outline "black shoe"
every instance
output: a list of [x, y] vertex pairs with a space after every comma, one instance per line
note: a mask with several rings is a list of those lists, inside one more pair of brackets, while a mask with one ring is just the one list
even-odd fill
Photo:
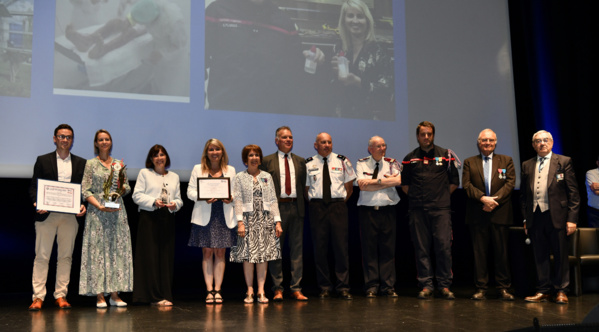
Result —
[[473, 295], [471, 298], [473, 300], [486, 300], [486, 290], [482, 289], [478, 289]]
[[352, 300], [353, 298], [351, 294], [346, 290], [342, 290], [344, 291], [339, 292], [339, 296], [341, 299], [348, 300]]
[[323, 299], [328, 298], [330, 297], [330, 293], [329, 290], [322, 290], [320, 294], [319, 293], [319, 298]]
[[514, 301], [515, 298], [514, 297], [511, 293], [509, 293], [507, 289], [501, 289], [500, 292], [500, 299], [504, 301]]
[[376, 298], [376, 292], [374, 291], [367, 291], [366, 294], [366, 298]]
[[420, 291], [417, 297], [419, 299], [431, 299], [433, 295], [433, 291], [427, 288], [425, 288], [421, 291]]
[[441, 291], [441, 296], [447, 300], [455, 300], [455, 296], [453, 292], [452, 292], [447, 288], [443, 288]]
[[387, 289], [387, 290], [383, 292], [386, 297], [393, 298], [397, 298], [398, 296], [398, 294], [392, 289]]

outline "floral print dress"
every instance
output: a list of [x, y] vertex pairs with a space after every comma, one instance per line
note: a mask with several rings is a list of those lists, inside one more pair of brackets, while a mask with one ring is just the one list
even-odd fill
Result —
[[[82, 243], [81, 265], [79, 291], [80, 295], [94, 296], [101, 293], [108, 293], [120, 291], [129, 292], [133, 291], [133, 272], [131, 239], [127, 216], [122, 198], [120, 196], [115, 203], [120, 203], [121, 209], [117, 212], [102, 212], [92, 205], [88, 204]], [[118, 170], [123, 167], [122, 161], [114, 159], [110, 168], [105, 167], [97, 157], [87, 161], [82, 182], [82, 193], [84, 200], [93, 195], [100, 204], [104, 204], [104, 185], [111, 173], [111, 167], [114, 171], [113, 179], [118, 182]], [[126, 194], [131, 191], [126, 174], [123, 169], [124, 178], [120, 185]]]

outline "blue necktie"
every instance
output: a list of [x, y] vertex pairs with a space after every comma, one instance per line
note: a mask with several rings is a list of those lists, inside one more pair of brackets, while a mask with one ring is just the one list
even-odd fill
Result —
[[483, 167], [484, 177], [485, 184], [486, 196], [490, 196], [490, 186], [489, 175], [488, 175], [490, 167], [490, 162], [489, 164], [490, 157], [486, 156], [484, 158], [484, 163]]

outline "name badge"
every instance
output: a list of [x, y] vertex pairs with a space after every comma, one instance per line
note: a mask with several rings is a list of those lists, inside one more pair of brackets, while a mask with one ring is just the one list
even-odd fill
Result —
[[564, 175], [563, 173], [560, 173], [556, 174], [556, 177], [557, 181], [560, 181], [564, 179]]
[[442, 157], [437, 157], [435, 158], [436, 162], [437, 167], [438, 166], [442, 166], [442, 161], [443, 163]]

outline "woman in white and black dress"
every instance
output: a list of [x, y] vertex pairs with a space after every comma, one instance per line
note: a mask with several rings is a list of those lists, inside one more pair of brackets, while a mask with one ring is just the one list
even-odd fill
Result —
[[154, 145], [149, 151], [145, 162], [146, 168], [141, 170], [138, 175], [132, 198], [139, 207], [139, 218], [134, 266], [134, 282], [133, 301], [162, 306], [172, 306], [172, 290], [175, 243], [175, 213], [184, 205], [181, 198], [179, 176], [175, 173], [166, 169], [170, 166], [170, 158], [165, 148], [160, 145]]
[[257, 302], [262, 303], [268, 303], [269, 299], [265, 296], [264, 289], [268, 261], [281, 259], [281, 251], [279, 237], [282, 233], [281, 220], [278, 207], [277, 197], [271, 175], [259, 169], [263, 155], [260, 147], [256, 145], [246, 145], [242, 151], [242, 160], [247, 167], [246, 171], [239, 172], [234, 178], [233, 191], [235, 199], [234, 204], [238, 235], [237, 245], [231, 248], [230, 261], [235, 262], [242, 262], [247, 289], [244, 303], [254, 303], [254, 292], [253, 281], [255, 268], [257, 276]]

